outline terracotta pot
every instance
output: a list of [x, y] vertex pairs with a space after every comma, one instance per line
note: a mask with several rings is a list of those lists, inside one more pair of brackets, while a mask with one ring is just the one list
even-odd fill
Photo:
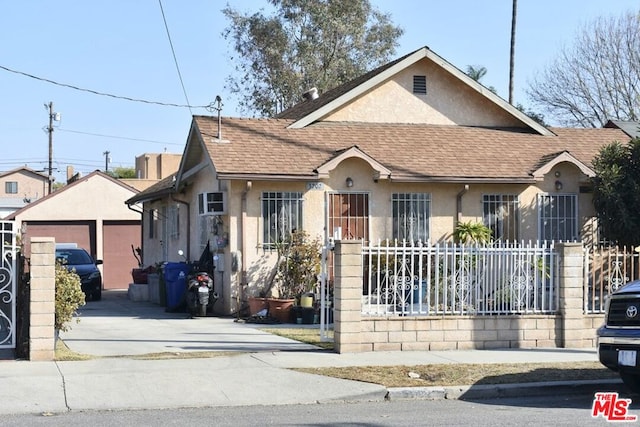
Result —
[[266, 298], [248, 296], [249, 312], [249, 316], [253, 316], [263, 310], [268, 308], [268, 303]]
[[291, 314], [292, 308], [295, 302], [295, 299], [280, 299], [270, 298], [266, 301], [268, 301], [269, 307], [269, 315], [282, 323], [290, 323], [291, 319]]

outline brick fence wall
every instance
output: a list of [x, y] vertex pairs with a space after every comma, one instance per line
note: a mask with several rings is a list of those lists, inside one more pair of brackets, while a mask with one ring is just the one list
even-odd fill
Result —
[[335, 346], [337, 352], [436, 350], [557, 347], [564, 348], [583, 348], [595, 346], [595, 330], [603, 321], [603, 315], [586, 315], [583, 307], [584, 283], [583, 249], [581, 243], [566, 243], [556, 245], [560, 262], [559, 293], [560, 298], [558, 312], [552, 315], [440, 316], [368, 316], [362, 314], [362, 293], [363, 273], [362, 241], [337, 241], [335, 249], [334, 314]]
[[43, 238], [33, 237], [31, 241], [30, 270], [30, 284], [31, 290], [29, 340], [29, 359], [33, 361], [54, 360], [55, 336], [54, 322], [55, 318], [55, 242], [53, 238]]

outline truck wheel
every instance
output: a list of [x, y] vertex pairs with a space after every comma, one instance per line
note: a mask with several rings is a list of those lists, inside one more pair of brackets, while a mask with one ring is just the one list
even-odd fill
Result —
[[624, 383], [633, 393], [640, 394], [640, 374], [621, 373], [621, 371], [620, 375]]

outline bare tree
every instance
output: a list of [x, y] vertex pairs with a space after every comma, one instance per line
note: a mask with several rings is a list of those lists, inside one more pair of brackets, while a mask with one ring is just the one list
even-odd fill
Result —
[[241, 13], [227, 5], [223, 12], [230, 23], [223, 34], [230, 42], [236, 54], [231, 58], [235, 65], [235, 73], [226, 79], [230, 90], [241, 97], [239, 103], [242, 111], [264, 116], [272, 116], [300, 101], [302, 93], [314, 87], [321, 93], [363, 74], [369, 70], [386, 63], [393, 54], [403, 30], [391, 24], [390, 15], [381, 13], [371, 5], [369, 0], [268, 0], [275, 11], [269, 16], [260, 11], [249, 15]]
[[586, 127], [601, 127], [610, 119], [635, 121], [640, 118], [640, 10], [636, 12], [627, 12], [618, 17], [601, 17], [583, 27], [576, 38], [573, 47], [563, 49], [554, 62], [529, 84], [528, 94], [531, 100], [562, 125]]

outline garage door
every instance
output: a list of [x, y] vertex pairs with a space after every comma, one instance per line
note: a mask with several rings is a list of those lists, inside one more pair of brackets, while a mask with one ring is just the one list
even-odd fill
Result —
[[49, 222], [43, 221], [28, 221], [26, 231], [27, 239], [25, 252], [30, 255], [29, 237], [51, 237], [55, 238], [56, 243], [76, 243], [95, 257], [96, 251], [96, 229], [94, 221], [53, 221]]
[[104, 264], [103, 268], [104, 274], [103, 280], [104, 284], [104, 289], [126, 289], [132, 281], [131, 273], [132, 269], [138, 267], [138, 263], [133, 254], [131, 246], [138, 248], [141, 244], [141, 227], [139, 221], [117, 221], [109, 222], [105, 221], [103, 225], [103, 256]]

